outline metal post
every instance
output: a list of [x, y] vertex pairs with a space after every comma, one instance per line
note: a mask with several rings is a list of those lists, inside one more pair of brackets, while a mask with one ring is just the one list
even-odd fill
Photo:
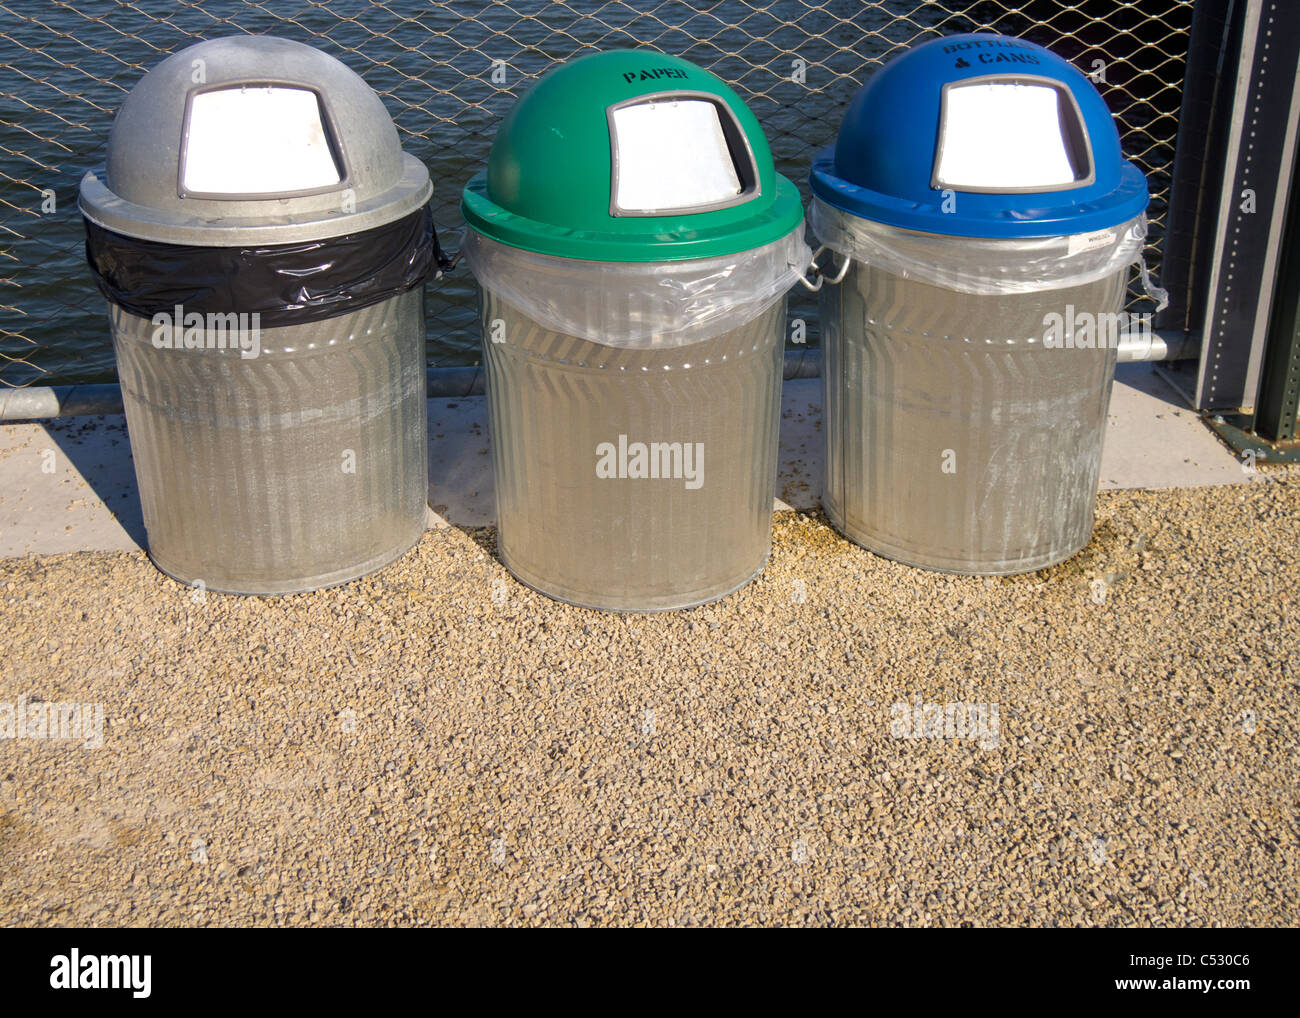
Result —
[[1297, 410], [1300, 405], [1300, 169], [1292, 186], [1291, 205], [1282, 244], [1281, 259], [1277, 276], [1273, 314], [1270, 324], [1255, 424], [1257, 433], [1275, 442], [1291, 442], [1297, 439]]
[[1171, 182], [1168, 225], [1160, 271], [1161, 285], [1169, 292], [1169, 308], [1156, 316], [1156, 328], [1166, 330], [1198, 331], [1203, 325], [1203, 297], [1213, 259], [1214, 213], [1223, 172], [1240, 35], [1241, 0], [1199, 0], [1194, 6], [1183, 85]]
[[1300, 118], [1300, 83], [1296, 75], [1300, 44], [1300, 6], [1269, 0], [1247, 0], [1239, 6], [1242, 20], [1240, 53], [1235, 65], [1225, 65], [1222, 76], [1235, 75], [1226, 160], [1216, 205], [1207, 201], [1202, 212], [1214, 212], [1212, 262], [1201, 311], [1202, 354], [1196, 384], [1195, 407], [1250, 415], [1257, 396], [1287, 198], [1295, 156], [1297, 125]]

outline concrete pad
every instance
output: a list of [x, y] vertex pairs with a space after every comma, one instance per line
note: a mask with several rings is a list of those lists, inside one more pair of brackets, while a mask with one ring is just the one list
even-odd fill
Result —
[[429, 428], [429, 505], [440, 521], [461, 526], [487, 526], [495, 521], [495, 495], [488, 437], [488, 420], [486, 396], [430, 400], [428, 406]]
[[9, 557], [30, 553], [51, 554], [85, 550], [108, 551], [134, 550], [144, 545], [145, 534], [124, 416], [110, 415], [0, 425], [0, 556]]
[[[118, 415], [0, 425], [0, 557], [92, 550], [133, 550], [144, 546], [145, 536], [124, 418]], [[1168, 384], [1146, 364], [1121, 365], [1112, 398], [1102, 466], [1102, 489], [1189, 487], [1250, 482], [1261, 475], [1249, 475]], [[494, 522], [494, 500], [485, 397], [429, 400], [430, 526], [484, 526]], [[776, 509], [812, 509], [819, 503], [822, 481], [821, 380], [800, 378], [784, 384]]]
[[783, 386], [783, 402], [778, 460], [777, 509], [813, 509], [820, 504], [823, 472], [822, 385], [820, 378], [786, 380]]
[[1119, 364], [1112, 393], [1099, 485], [1102, 489], [1156, 489], [1245, 483], [1262, 476], [1246, 474], [1230, 449], [1221, 442], [1179, 394], [1149, 363]]

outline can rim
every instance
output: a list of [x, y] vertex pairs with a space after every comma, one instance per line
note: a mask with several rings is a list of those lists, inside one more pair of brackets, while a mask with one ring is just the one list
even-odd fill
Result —
[[151, 208], [123, 199], [108, 188], [103, 167], [88, 171], [81, 181], [78, 205], [85, 218], [106, 229], [134, 238], [180, 245], [226, 247], [249, 244], [270, 245], [329, 238], [387, 225], [428, 203], [434, 188], [424, 163], [408, 153], [403, 153], [403, 175], [396, 185], [377, 196], [358, 202], [353, 210], [332, 209], [301, 212], [276, 212], [284, 204], [280, 198], [267, 199], [268, 212], [265, 216], [212, 219]]

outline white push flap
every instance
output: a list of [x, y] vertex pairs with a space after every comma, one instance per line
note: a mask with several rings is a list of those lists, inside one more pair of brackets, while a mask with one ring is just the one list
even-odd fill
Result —
[[752, 166], [737, 167], [718, 105], [706, 99], [662, 97], [612, 108], [610, 112], [613, 158], [611, 215], [640, 215], [711, 210], [744, 200], [754, 172]]
[[1010, 193], [1069, 189], [1092, 181], [1092, 168], [1079, 111], [1069, 91], [1053, 84], [1018, 81], [983, 81], [972, 83], [954, 83], [945, 88], [933, 184], [936, 189]]
[[181, 189], [186, 193], [235, 197], [270, 196], [304, 192], [339, 184], [342, 178], [332, 150], [318, 96], [309, 89], [278, 86], [251, 85], [200, 92], [191, 97], [185, 136]]

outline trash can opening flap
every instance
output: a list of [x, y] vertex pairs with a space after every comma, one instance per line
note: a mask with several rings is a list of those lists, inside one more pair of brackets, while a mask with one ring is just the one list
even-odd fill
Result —
[[939, 135], [932, 186], [971, 192], [1024, 193], [1064, 190], [1089, 184], [1094, 178], [1090, 150], [1077, 105], [1070, 92], [1046, 78], [979, 78], [944, 86]]
[[662, 215], [667, 213], [696, 214], [752, 199], [758, 192], [758, 177], [753, 157], [732, 112], [711, 96], [691, 93], [671, 93], [614, 105], [609, 111], [612, 158], [611, 215]]
[[[335, 155], [339, 145], [328, 130], [319, 95], [311, 89], [265, 85], [222, 88], [191, 94], [186, 115], [180, 176], [182, 190], [186, 197], [243, 198], [261, 194], [282, 197], [335, 187], [345, 179]], [[251, 154], [249, 158], [231, 158], [237, 151]]]

